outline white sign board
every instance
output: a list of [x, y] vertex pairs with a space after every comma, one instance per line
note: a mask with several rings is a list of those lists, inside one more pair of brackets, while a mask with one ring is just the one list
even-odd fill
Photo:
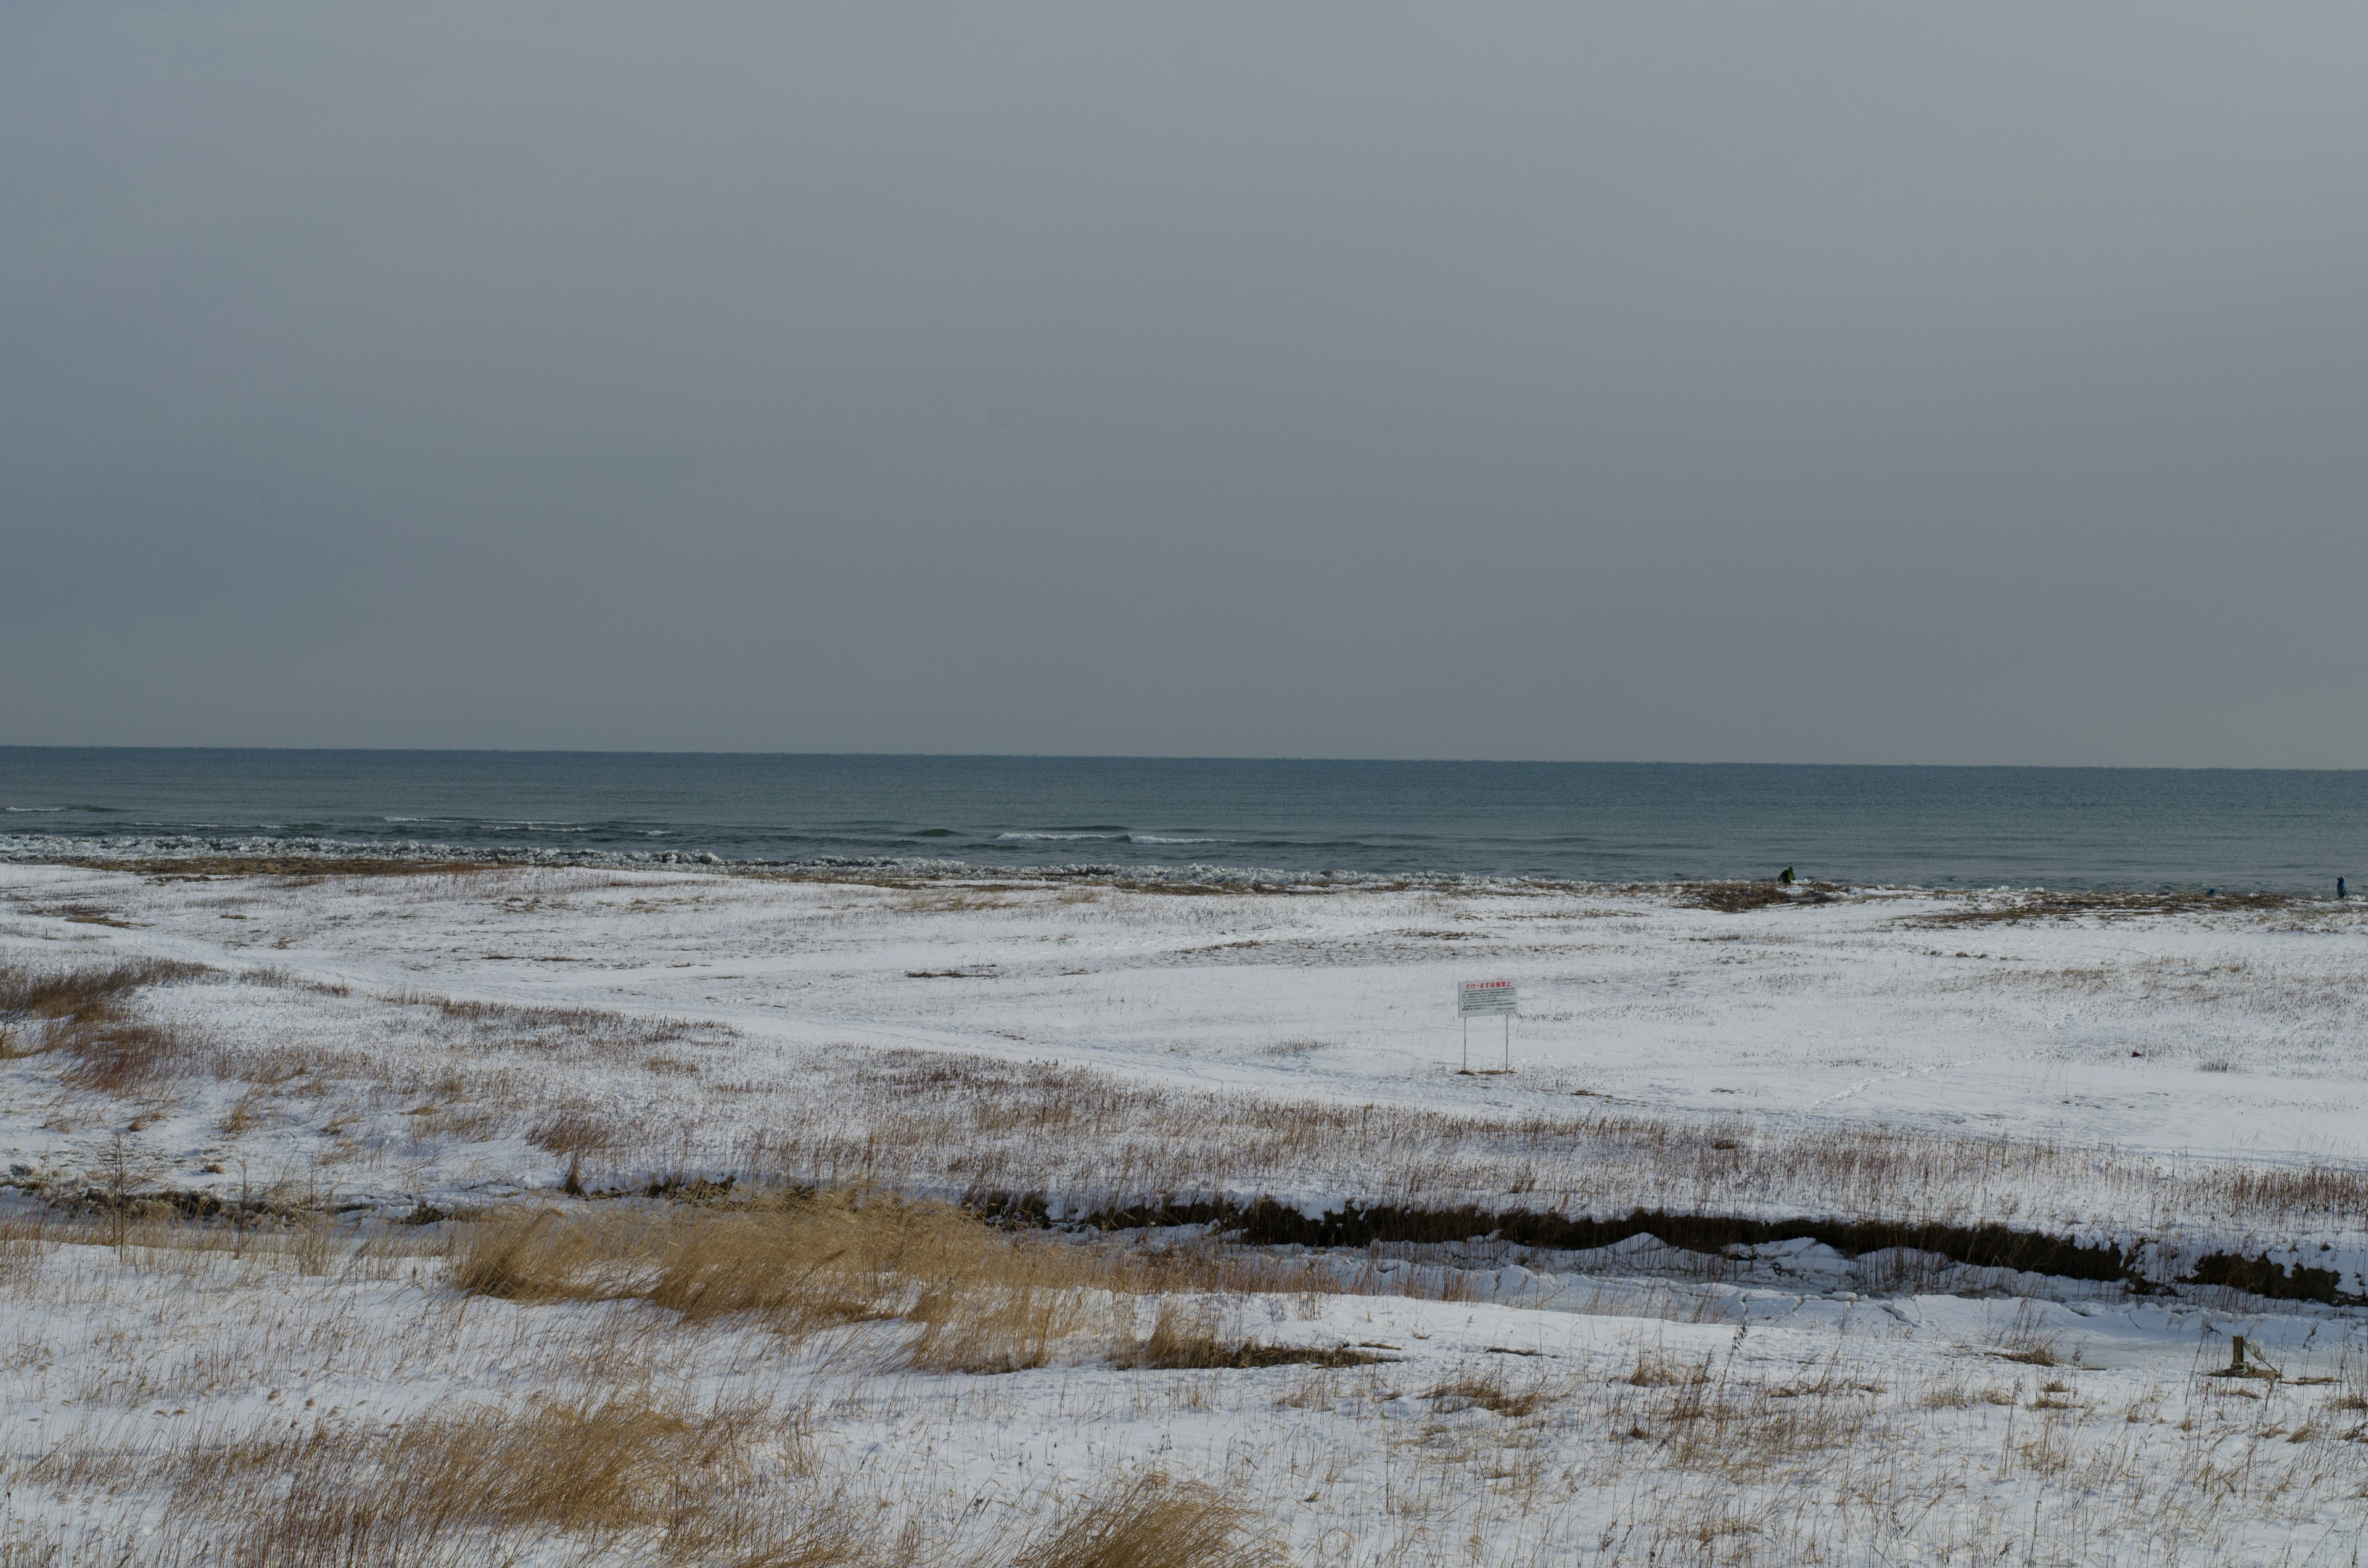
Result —
[[1517, 1015], [1517, 988], [1510, 981], [1462, 982], [1457, 988], [1458, 1012], [1460, 1017]]

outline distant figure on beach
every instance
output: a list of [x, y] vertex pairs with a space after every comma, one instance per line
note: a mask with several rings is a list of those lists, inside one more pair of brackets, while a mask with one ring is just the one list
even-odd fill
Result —
[[1778, 880], [1782, 884], [1792, 885], [1795, 881], [1794, 869], [1789, 866], [1782, 871]]
[[2339, 876], [2337, 882], [2337, 895], [2340, 900], [2348, 897], [2345, 878]]

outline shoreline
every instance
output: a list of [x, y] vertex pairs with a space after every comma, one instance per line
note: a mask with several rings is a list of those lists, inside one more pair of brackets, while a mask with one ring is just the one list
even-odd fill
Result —
[[717, 873], [747, 877], [890, 885], [977, 882], [1104, 886], [1128, 891], [1156, 891], [1162, 886], [1262, 892], [1423, 890], [1603, 895], [1699, 892], [1733, 901], [1735, 910], [1844, 895], [1962, 897], [2045, 895], [2069, 907], [2155, 909], [2169, 903], [2202, 909], [2345, 907], [2350, 901], [2330, 894], [2272, 889], [2220, 892], [2169, 882], [2088, 885], [2074, 881], [1980, 884], [1799, 880], [1786, 888], [1775, 879], [1685, 878], [1594, 881], [1449, 871], [1302, 870], [1212, 863], [1173, 865], [1087, 861], [1004, 865], [944, 858], [822, 856], [797, 859], [727, 858], [704, 851], [620, 851], [472, 846], [421, 840], [385, 844], [323, 838], [229, 837], [182, 835], [73, 840], [0, 833], [0, 865], [54, 866], [150, 875], [398, 875], [537, 868]]

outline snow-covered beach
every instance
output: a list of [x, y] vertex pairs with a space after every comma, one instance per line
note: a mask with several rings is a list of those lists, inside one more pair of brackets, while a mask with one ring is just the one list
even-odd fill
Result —
[[[811, 1504], [851, 1485], [932, 1552], [1023, 1551], [1071, 1507], [1148, 1474], [1235, 1500], [1240, 1533], [1312, 1561], [1613, 1561], [1932, 1562], [2348, 1562], [2364, 1527], [2368, 1145], [2362, 918], [2350, 903], [1857, 889], [1415, 887], [1249, 892], [1074, 880], [763, 877], [712, 870], [532, 867], [232, 876], [199, 863], [0, 866], [0, 960], [16, 976], [117, 975], [108, 997], [10, 1017], [3, 1131], [14, 1240], [8, 1529], [70, 1560], [170, 1560], [145, 1529], [187, 1503], [140, 1470], [207, 1434], [404, 1418], [593, 1386], [568, 1346], [632, 1330], [648, 1337], [635, 1397], [712, 1412], [726, 1396], [803, 1457], [734, 1450]], [[1286, 1217], [1233, 1251], [1293, 1273], [1291, 1289], [1076, 1287], [1097, 1303], [1024, 1370], [901, 1364], [894, 1320], [787, 1340], [754, 1318], [692, 1322], [643, 1299], [492, 1300], [450, 1282], [453, 1238], [505, 1214], [670, 1213], [819, 1187], [966, 1203], [1052, 1224], [1042, 1244], [1093, 1249], [1217, 1245], [1175, 1218]], [[1372, 1343], [1377, 1361], [1145, 1369], [1126, 1359], [1170, 1295], [1226, 1341], [1302, 1350]], [[521, 1523], [500, 1539], [527, 1561], [637, 1560], [655, 1537]], [[1479, 977], [1517, 983], [1522, 1016], [1473, 1027], [1468, 1074], [1451, 988]], [[2223, 1379], [2235, 1332], [2282, 1375]], [[67, 1449], [127, 1455], [103, 1485], [60, 1461]], [[481, 1518], [433, 1546], [463, 1561], [491, 1540]], [[325, 1320], [366, 1327], [354, 1347], [316, 1355]], [[237, 1371], [189, 1369], [235, 1340]], [[236, 1229], [239, 1256], [189, 1240]]]

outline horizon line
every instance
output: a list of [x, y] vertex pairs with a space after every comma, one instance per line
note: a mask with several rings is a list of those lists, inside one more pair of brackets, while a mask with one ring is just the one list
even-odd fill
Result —
[[1444, 767], [1857, 768], [1895, 770], [2236, 773], [2362, 773], [2368, 768], [2267, 764], [1970, 763], [1648, 759], [1476, 756], [1449, 757], [1245, 754], [1047, 752], [821, 751], [640, 748], [336, 745], [53, 744], [0, 742], [0, 752], [80, 752], [420, 756], [507, 757], [681, 757], [764, 759], [1019, 762], [1239, 763]]

